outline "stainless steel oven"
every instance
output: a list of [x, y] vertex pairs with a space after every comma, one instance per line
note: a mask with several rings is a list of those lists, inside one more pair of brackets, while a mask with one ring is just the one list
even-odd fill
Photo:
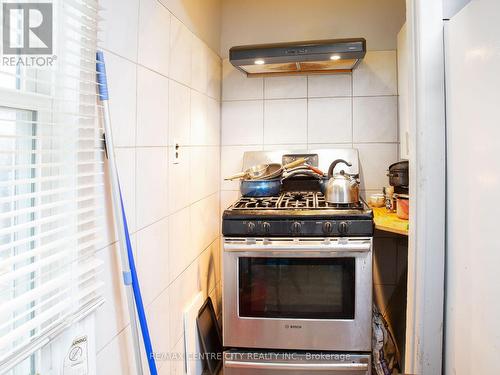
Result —
[[229, 238], [225, 237], [223, 249], [223, 339], [225, 347], [278, 349], [289, 350], [369, 352], [371, 348], [372, 274], [372, 238]]

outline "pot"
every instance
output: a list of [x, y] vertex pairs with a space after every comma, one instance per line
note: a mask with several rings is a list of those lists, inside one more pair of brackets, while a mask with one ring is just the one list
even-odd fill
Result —
[[389, 185], [397, 187], [408, 187], [409, 183], [408, 171], [409, 165], [408, 161], [401, 161], [391, 164], [389, 167], [387, 176], [389, 177]]
[[245, 180], [241, 181], [240, 186], [240, 191], [242, 196], [249, 197], [262, 197], [275, 196], [279, 195], [281, 188], [281, 180], [279, 177], [278, 179], [264, 180]]
[[328, 173], [328, 180], [323, 183], [322, 186], [323, 193], [325, 197], [326, 202], [333, 204], [350, 204], [359, 202], [359, 183], [357, 177], [346, 173], [343, 169], [339, 173], [333, 174], [334, 169], [339, 162], [351, 167], [352, 164], [342, 159], [336, 159], [330, 166]]

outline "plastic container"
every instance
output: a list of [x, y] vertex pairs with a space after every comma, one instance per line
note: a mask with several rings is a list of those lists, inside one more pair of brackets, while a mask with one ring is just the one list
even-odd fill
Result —
[[395, 194], [397, 201], [397, 208], [396, 213], [399, 219], [408, 220], [409, 218], [409, 196], [405, 194]]
[[380, 193], [376, 193], [378, 194], [374, 194], [370, 195], [369, 200], [369, 202], [368, 202], [371, 207], [384, 207], [385, 205], [385, 195]]

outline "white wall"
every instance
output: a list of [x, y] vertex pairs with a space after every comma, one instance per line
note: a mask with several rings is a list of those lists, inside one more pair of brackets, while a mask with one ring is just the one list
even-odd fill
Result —
[[372, 50], [396, 50], [396, 36], [404, 22], [405, 16], [405, 0], [399, 0], [282, 0], [222, 0], [221, 54], [223, 58], [228, 57], [229, 48], [236, 45], [322, 39], [362, 37], [367, 38], [367, 49]]
[[[352, 74], [279, 77], [261, 78], [248, 78], [232, 66], [226, 58], [223, 62], [223, 81], [221, 147], [221, 177], [223, 178], [241, 170], [243, 151], [270, 149], [309, 149], [343, 147], [354, 147], [359, 150], [361, 165], [361, 188], [364, 193], [379, 192], [387, 183], [386, 170], [389, 164], [398, 160], [397, 90], [396, 51], [373, 51], [367, 53], [366, 58]], [[238, 181], [221, 181], [223, 207], [227, 205], [237, 197]]]
[[461, 10], [464, 6], [468, 4], [471, 0], [443, 0], [443, 11], [444, 19], [449, 19], [452, 17]]
[[446, 374], [462, 375], [475, 374], [500, 374], [500, 363], [497, 358], [500, 351], [500, 300], [499, 296], [500, 276], [499, 270], [500, 258], [499, 226], [496, 198], [500, 189], [500, 166], [498, 153], [500, 149], [500, 90], [500, 3], [496, 0], [474, 0], [447, 23], [446, 34], [447, 67], [448, 171], [448, 222], [446, 332]]
[[[221, 62], [216, 53], [165, 7], [155, 0], [102, 0], [102, 45], [104, 49], [109, 83], [111, 117], [119, 171], [148, 321], [155, 352], [183, 352], [181, 311], [200, 290], [220, 304], [219, 251], [219, 213], [220, 98]], [[107, 197], [108, 233], [106, 245], [98, 254], [105, 264], [103, 275], [105, 304], [96, 315], [97, 374], [134, 374], [130, 327], [119, 266], [116, 236], [113, 232], [109, 197]], [[159, 374], [178, 373], [182, 368], [182, 362], [158, 362]], [[180, 163], [174, 164], [174, 143], [180, 143]]]
[[220, 48], [221, 12], [221, 5], [223, 0], [158, 0], [163, 4], [182, 22], [194, 33], [206, 43], [214, 51], [218, 53]]

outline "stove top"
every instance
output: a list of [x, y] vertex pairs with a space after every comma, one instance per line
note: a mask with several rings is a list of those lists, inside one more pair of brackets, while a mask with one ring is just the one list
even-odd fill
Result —
[[[322, 193], [318, 192], [302, 192], [287, 192], [283, 193], [279, 196], [254, 198], [250, 197], [242, 197], [229, 209], [236, 210], [267, 210], [271, 209], [284, 210], [317, 209], [322, 210], [363, 210], [367, 208], [362, 201], [354, 204], [335, 204], [327, 203]], [[300, 214], [300, 212], [295, 213]]]
[[327, 203], [322, 193], [314, 191], [292, 191], [284, 192], [279, 196], [255, 198], [242, 197], [223, 213], [223, 235], [228, 236], [353, 236], [371, 236], [373, 232], [373, 213], [363, 200], [356, 204], [340, 205], [335, 205]]

